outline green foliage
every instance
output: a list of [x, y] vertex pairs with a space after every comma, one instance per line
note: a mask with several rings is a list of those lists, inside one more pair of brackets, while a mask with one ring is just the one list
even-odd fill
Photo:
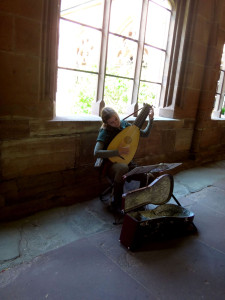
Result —
[[79, 107], [80, 112], [83, 114], [90, 114], [91, 112], [91, 108], [93, 100], [93, 97], [92, 97], [88, 95], [86, 95], [84, 91], [80, 91], [80, 93], [78, 97], [79, 101], [78, 102], [77, 100], [76, 107]]
[[149, 85], [147, 85], [144, 81], [144, 84], [143, 82], [139, 91], [139, 98], [138, 102], [141, 103], [147, 103], [153, 105], [155, 104], [156, 96], [156, 94], [150, 90]]
[[119, 114], [124, 113], [125, 107], [127, 106], [129, 97], [129, 81], [124, 79], [118, 78], [107, 78], [107, 80], [105, 86], [104, 96], [104, 100], [107, 106], [111, 106], [115, 108], [118, 112]]
[[90, 76], [85, 76], [83, 77], [77, 77], [74, 85], [73, 88], [72, 95], [73, 93], [73, 103], [72, 114], [91, 114], [92, 110], [92, 104], [94, 100], [95, 102], [96, 92], [96, 82], [94, 77]]
[[[92, 105], [96, 100], [97, 76], [90, 74], [82, 74], [74, 73], [72, 77], [70, 73], [63, 73], [63, 77], [64, 81], [62, 87], [62, 92], [64, 87], [67, 88], [67, 93], [61, 93], [61, 99], [65, 98], [69, 99], [70, 107], [68, 104], [69, 113], [73, 115], [75, 114], [77, 115], [92, 114]], [[104, 101], [106, 106], [110, 106], [117, 110], [119, 114], [127, 114], [127, 107], [131, 101], [133, 85], [133, 80], [126, 79], [118, 77], [106, 76], [105, 80], [104, 93]], [[153, 84], [142, 82], [141, 81], [139, 90], [138, 101], [141, 104], [146, 103], [155, 105], [158, 98], [158, 87]], [[61, 104], [63, 108], [63, 100]]]
[[[107, 106], [111, 106], [117, 110], [119, 114], [124, 114], [127, 110], [126, 111], [127, 106], [131, 100], [131, 93], [132, 81], [115, 77], [107, 77], [105, 84], [104, 96], [104, 100]], [[95, 93], [96, 87], [89, 78], [85, 80], [79, 80], [75, 85], [72, 92], [74, 105], [73, 104], [72, 114], [91, 114], [93, 101], [95, 101]], [[142, 83], [139, 92], [139, 97], [138, 101], [140, 104], [147, 103], [154, 105], [156, 104], [156, 91], [149, 86], [149, 84]]]
[[221, 110], [221, 114], [224, 115], [225, 113], [225, 108], [224, 106]]

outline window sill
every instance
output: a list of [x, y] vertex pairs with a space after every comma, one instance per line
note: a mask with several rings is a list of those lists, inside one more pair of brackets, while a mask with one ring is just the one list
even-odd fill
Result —
[[57, 116], [51, 120], [49, 120], [54, 122], [54, 121], [58, 122], [58, 121], [62, 122], [60, 121], [66, 121], [64, 122], [68, 121], [70, 122], [73, 121], [101, 121], [101, 117], [94, 115], [87, 115], [83, 116], [79, 115], [80, 116]]
[[216, 121], [224, 121], [225, 120], [225, 116], [221, 115], [220, 119], [218, 116], [218, 118], [214, 117], [211, 118], [211, 120]]
[[[56, 122], [60, 122], [65, 121], [69, 122], [74, 121], [74, 122], [78, 121], [78, 122], [82, 121], [86, 122], [95, 121], [101, 121], [101, 117], [94, 115], [88, 115], [82, 116], [78, 115], [80, 116], [57, 116], [51, 120], [49, 121]], [[181, 120], [179, 119], [174, 119], [162, 117], [154, 117], [154, 121], [171, 121], [176, 122]], [[130, 116], [132, 117], [127, 118], [126, 120], [131, 122], [135, 121], [136, 117]], [[122, 115], [121, 118], [122, 119], [126, 117], [127, 116]]]

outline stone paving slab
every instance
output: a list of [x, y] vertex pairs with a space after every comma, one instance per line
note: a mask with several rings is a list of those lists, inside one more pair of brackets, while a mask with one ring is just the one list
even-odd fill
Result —
[[1, 240], [0, 249], [0, 271], [31, 260], [33, 258], [44, 253], [70, 243], [81, 238], [100, 231], [104, 231], [114, 226], [112, 216], [103, 209], [99, 199], [95, 199], [89, 203], [87, 202], [67, 207], [61, 207], [41, 212], [14, 222], [6, 223], [2, 223], [0, 229], [0, 236]]
[[96, 246], [100, 248], [103, 253], [120, 266], [120, 268], [151, 291], [157, 299], [182, 299], [186, 300], [193, 299], [223, 299], [225, 292], [224, 288], [225, 264], [225, 254], [199, 241], [196, 235], [170, 240], [152, 242], [134, 252], [130, 252], [121, 245], [115, 244], [115, 232], [113, 233], [100, 233], [89, 238]]
[[[13, 267], [24, 262], [28, 262], [39, 255], [58, 248], [80, 239], [84, 237], [88, 237], [103, 232], [108, 232], [115, 229], [113, 216], [107, 212], [97, 197], [91, 201], [70, 206], [71, 207], [61, 207], [38, 213], [29, 217], [13, 222], [1, 224], [0, 229], [1, 242], [0, 249], [0, 271]], [[199, 191], [206, 191], [201, 195], [203, 200], [212, 198], [217, 191], [215, 188], [224, 189], [225, 183], [225, 161], [222, 161], [196, 168], [183, 171], [174, 176], [174, 195], [178, 198], [182, 205], [191, 207], [198, 199], [199, 195]], [[219, 191], [218, 196], [221, 194], [219, 208], [223, 206], [223, 195]], [[212, 191], [211, 198], [207, 198], [208, 191]], [[214, 184], [214, 190], [208, 189]], [[214, 203], [214, 206], [218, 204]], [[195, 213], [194, 205], [193, 209]]]
[[133, 299], [155, 299], [151, 291], [147, 289], [122, 270], [98, 249], [85, 239], [82, 239], [48, 253], [29, 263], [3, 273], [0, 284], [1, 290], [1, 300], [38, 300], [42, 299], [67, 300], [75, 299], [90, 300], [98, 300], [102, 299], [113, 300], [118, 299], [122, 300]]
[[7, 225], [9, 224], [3, 224], [0, 228], [0, 263], [2, 264], [7, 261], [9, 260], [13, 260], [20, 256], [20, 251], [19, 247], [21, 239], [21, 233], [18, 227], [15, 227], [11, 225], [13, 224]]
[[220, 188], [220, 189], [225, 190], [225, 179], [222, 179], [218, 181], [213, 184], [213, 186]]
[[221, 167], [217, 167], [217, 164], [214, 169], [212, 164], [211, 163], [209, 167], [207, 166], [195, 168], [183, 171], [179, 173], [174, 176], [175, 186], [175, 192], [176, 190], [176, 184], [179, 184], [187, 189], [189, 193], [194, 193], [201, 190], [202, 189], [212, 185], [216, 182], [221, 179], [225, 179], [225, 168], [224, 163], [221, 163]]

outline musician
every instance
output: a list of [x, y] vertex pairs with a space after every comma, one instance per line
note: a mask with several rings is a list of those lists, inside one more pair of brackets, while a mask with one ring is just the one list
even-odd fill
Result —
[[[124, 184], [123, 175], [125, 174], [136, 166], [132, 160], [129, 165], [122, 163], [112, 163], [108, 158], [117, 156], [121, 157], [125, 154], [129, 154], [129, 148], [125, 147], [119, 147], [119, 149], [111, 150], [107, 150], [107, 148], [110, 143], [115, 137], [119, 133], [124, 129], [129, 126], [131, 126], [131, 124], [125, 120], [120, 120], [117, 112], [113, 109], [109, 107], [104, 107], [101, 113], [102, 121], [102, 125], [99, 131], [96, 144], [94, 150], [94, 154], [95, 158], [103, 158], [103, 173], [107, 175], [114, 183], [114, 199], [111, 205], [112, 211], [120, 211]], [[153, 124], [154, 112], [153, 108], [150, 108], [148, 124], [144, 130], [140, 129], [140, 137], [148, 137], [150, 133]], [[139, 174], [140, 187], [146, 186], [146, 174]], [[132, 179], [136, 180], [135, 175]]]

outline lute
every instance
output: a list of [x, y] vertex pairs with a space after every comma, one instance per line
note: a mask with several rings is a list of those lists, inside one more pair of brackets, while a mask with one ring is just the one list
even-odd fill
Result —
[[129, 148], [129, 152], [128, 154], [124, 154], [123, 157], [116, 156], [114, 157], [110, 157], [109, 160], [113, 162], [128, 164], [130, 163], [130, 162], [133, 158], [137, 150], [140, 136], [140, 130], [144, 122], [150, 111], [151, 107], [149, 104], [145, 104], [140, 113], [137, 117], [135, 121], [132, 125], [127, 127], [120, 132], [111, 142], [108, 147], [107, 150], [115, 150], [120, 148], [121, 147], [127, 147]]

